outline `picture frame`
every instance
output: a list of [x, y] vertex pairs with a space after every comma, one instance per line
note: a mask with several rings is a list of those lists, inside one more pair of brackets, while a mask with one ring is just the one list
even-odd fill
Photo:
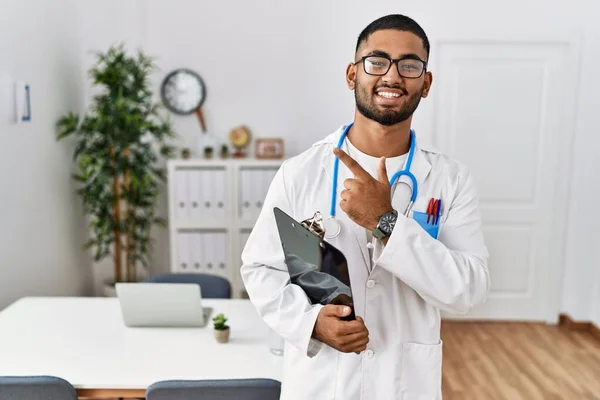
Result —
[[284, 156], [284, 142], [282, 138], [258, 138], [255, 142], [255, 157], [258, 159], [282, 159]]

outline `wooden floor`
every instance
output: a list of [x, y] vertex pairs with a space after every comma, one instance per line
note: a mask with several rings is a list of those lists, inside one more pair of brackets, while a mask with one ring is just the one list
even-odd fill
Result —
[[443, 400], [600, 400], [600, 339], [594, 337], [588, 332], [570, 330], [563, 327], [540, 324], [521, 323], [443, 322], [442, 330], [443, 350]]
[[443, 386], [444, 400], [553, 400], [557, 399], [574, 400], [600, 399], [600, 341], [588, 332], [570, 330], [559, 326], [549, 326], [544, 324], [444, 322], [442, 327], [443, 353]]

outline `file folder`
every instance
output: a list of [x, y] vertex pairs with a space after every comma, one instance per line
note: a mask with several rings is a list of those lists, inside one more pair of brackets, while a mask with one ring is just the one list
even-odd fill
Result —
[[276, 207], [273, 209], [286, 264], [288, 268], [291, 283], [300, 286], [307, 295], [312, 304], [326, 304], [346, 305], [350, 306], [352, 311], [350, 315], [341, 319], [348, 320], [355, 320], [355, 314], [347, 261], [342, 252], [281, 210]]

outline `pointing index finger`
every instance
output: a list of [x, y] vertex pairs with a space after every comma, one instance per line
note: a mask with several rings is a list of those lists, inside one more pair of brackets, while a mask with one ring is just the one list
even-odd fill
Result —
[[352, 158], [346, 153], [341, 149], [336, 147], [333, 152], [350, 170], [356, 177], [363, 177], [368, 174], [360, 165], [359, 163]]

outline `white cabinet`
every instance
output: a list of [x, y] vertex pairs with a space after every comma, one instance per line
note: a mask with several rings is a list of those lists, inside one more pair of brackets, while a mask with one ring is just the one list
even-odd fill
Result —
[[170, 270], [175, 273], [193, 272], [213, 274], [225, 277], [231, 282], [234, 297], [243, 296], [243, 286], [239, 272], [241, 265], [241, 253], [251, 230], [263, 206], [265, 196], [274, 177], [281, 164], [280, 160], [231, 159], [227, 160], [169, 160], [168, 165], [169, 220], [171, 266]]

